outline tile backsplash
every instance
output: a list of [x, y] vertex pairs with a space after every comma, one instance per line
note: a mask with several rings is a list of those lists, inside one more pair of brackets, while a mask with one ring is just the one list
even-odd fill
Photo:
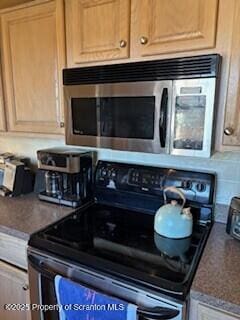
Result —
[[[206, 171], [213, 171], [217, 173], [217, 194], [216, 199], [219, 204], [229, 205], [231, 198], [236, 195], [240, 195], [240, 152], [232, 152], [216, 153], [209, 159], [198, 158], [157, 154], [116, 151], [105, 149], [98, 149], [98, 158], [103, 160], [118, 161], [136, 163], [157, 166], [182, 168]], [[12, 152], [19, 155], [27, 156], [31, 159], [32, 163], [36, 163], [36, 152], [38, 149], [56, 146], [65, 146], [64, 139], [60, 138], [56, 140], [50, 139], [29, 138], [21, 137], [8, 137], [0, 136], [0, 152]]]

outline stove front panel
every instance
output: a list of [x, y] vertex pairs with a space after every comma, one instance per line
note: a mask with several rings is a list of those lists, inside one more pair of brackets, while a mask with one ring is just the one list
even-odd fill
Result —
[[[32, 320], [58, 320], [59, 318], [57, 307], [52, 311], [47, 311], [37, 310], [37, 305], [50, 305], [55, 306], [57, 305], [57, 301], [54, 289], [54, 277], [57, 275], [61, 275], [78, 283], [101, 293], [112, 296], [137, 305], [139, 316], [141, 313], [141, 309], [146, 308], [162, 307], [163, 308], [170, 311], [177, 311], [178, 315], [170, 319], [173, 320], [186, 320], [187, 309], [188, 301], [182, 302], [170, 298], [164, 295], [157, 294], [150, 291], [143, 290], [133, 284], [125, 283], [115, 278], [112, 278], [107, 275], [100, 274], [90, 269], [86, 269], [79, 265], [71, 263], [67, 261], [58, 259], [56, 256], [46, 255], [30, 248], [28, 249], [29, 266], [29, 274], [31, 286], [30, 289], [31, 303], [36, 305], [36, 309], [32, 311]], [[142, 320], [148, 320], [144, 317], [141, 317]]]

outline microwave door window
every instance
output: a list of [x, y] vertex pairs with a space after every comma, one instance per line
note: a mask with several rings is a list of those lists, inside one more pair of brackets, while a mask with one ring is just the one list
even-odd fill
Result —
[[97, 99], [95, 98], [72, 98], [71, 100], [72, 118], [72, 122], [73, 134], [78, 135], [97, 136]]
[[177, 149], [203, 150], [204, 127], [205, 121], [206, 99], [206, 96], [202, 95], [194, 95], [190, 96], [177, 96], [176, 98], [174, 126], [174, 133], [173, 148]]
[[147, 139], [154, 140], [154, 129], [155, 107], [155, 97], [151, 96], [147, 97], [144, 97], [107, 97], [101, 98], [100, 107], [101, 135], [101, 136], [106, 137], [110, 137], [134, 139]]

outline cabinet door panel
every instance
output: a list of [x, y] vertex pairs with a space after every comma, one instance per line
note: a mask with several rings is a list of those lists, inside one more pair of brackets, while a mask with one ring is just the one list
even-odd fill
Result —
[[9, 311], [4, 309], [4, 304], [24, 304], [29, 303], [28, 277], [26, 272], [20, 270], [5, 263], [0, 260], [0, 289], [1, 293], [0, 298], [0, 319], [5, 320], [30, 320], [31, 314], [30, 316], [30, 311]]
[[3, 96], [2, 83], [1, 74], [0, 77], [0, 131], [5, 131], [6, 129], [5, 119], [4, 102]]
[[126, 58], [129, 56], [129, 35], [130, 13], [130, 0], [68, 0], [66, 3], [66, 15], [67, 37], [68, 59], [68, 66], [73, 66], [85, 62], [108, 60]]
[[218, 0], [170, 0], [133, 0], [132, 15], [132, 29], [131, 48], [133, 56], [145, 56], [157, 54], [191, 50], [197, 49], [210, 48], [215, 46], [216, 29], [218, 5]]
[[225, 114], [224, 133], [223, 144], [225, 145], [240, 146], [240, 22], [240, 2], [235, 0], [235, 12], [233, 28], [232, 44], [231, 51], [230, 70], [228, 88], [226, 109]]
[[62, 114], [62, 88], [61, 70], [64, 65], [64, 53], [63, 42], [60, 38], [62, 33], [62, 25], [63, 21], [60, 22], [60, 11], [61, 1], [57, 0], [9, 12], [2, 15], [3, 61], [3, 66], [6, 96], [6, 100], [9, 131], [14, 131], [48, 133], [61, 133], [60, 125]]

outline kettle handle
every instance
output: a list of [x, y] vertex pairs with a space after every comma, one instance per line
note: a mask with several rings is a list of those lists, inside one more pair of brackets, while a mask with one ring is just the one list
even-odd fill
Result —
[[165, 205], [167, 203], [167, 199], [166, 192], [169, 191], [173, 193], [174, 193], [178, 194], [183, 201], [182, 205], [182, 209], [183, 208], [186, 202], [186, 199], [182, 191], [173, 186], [172, 186], [165, 188], [163, 192], [164, 200]]

